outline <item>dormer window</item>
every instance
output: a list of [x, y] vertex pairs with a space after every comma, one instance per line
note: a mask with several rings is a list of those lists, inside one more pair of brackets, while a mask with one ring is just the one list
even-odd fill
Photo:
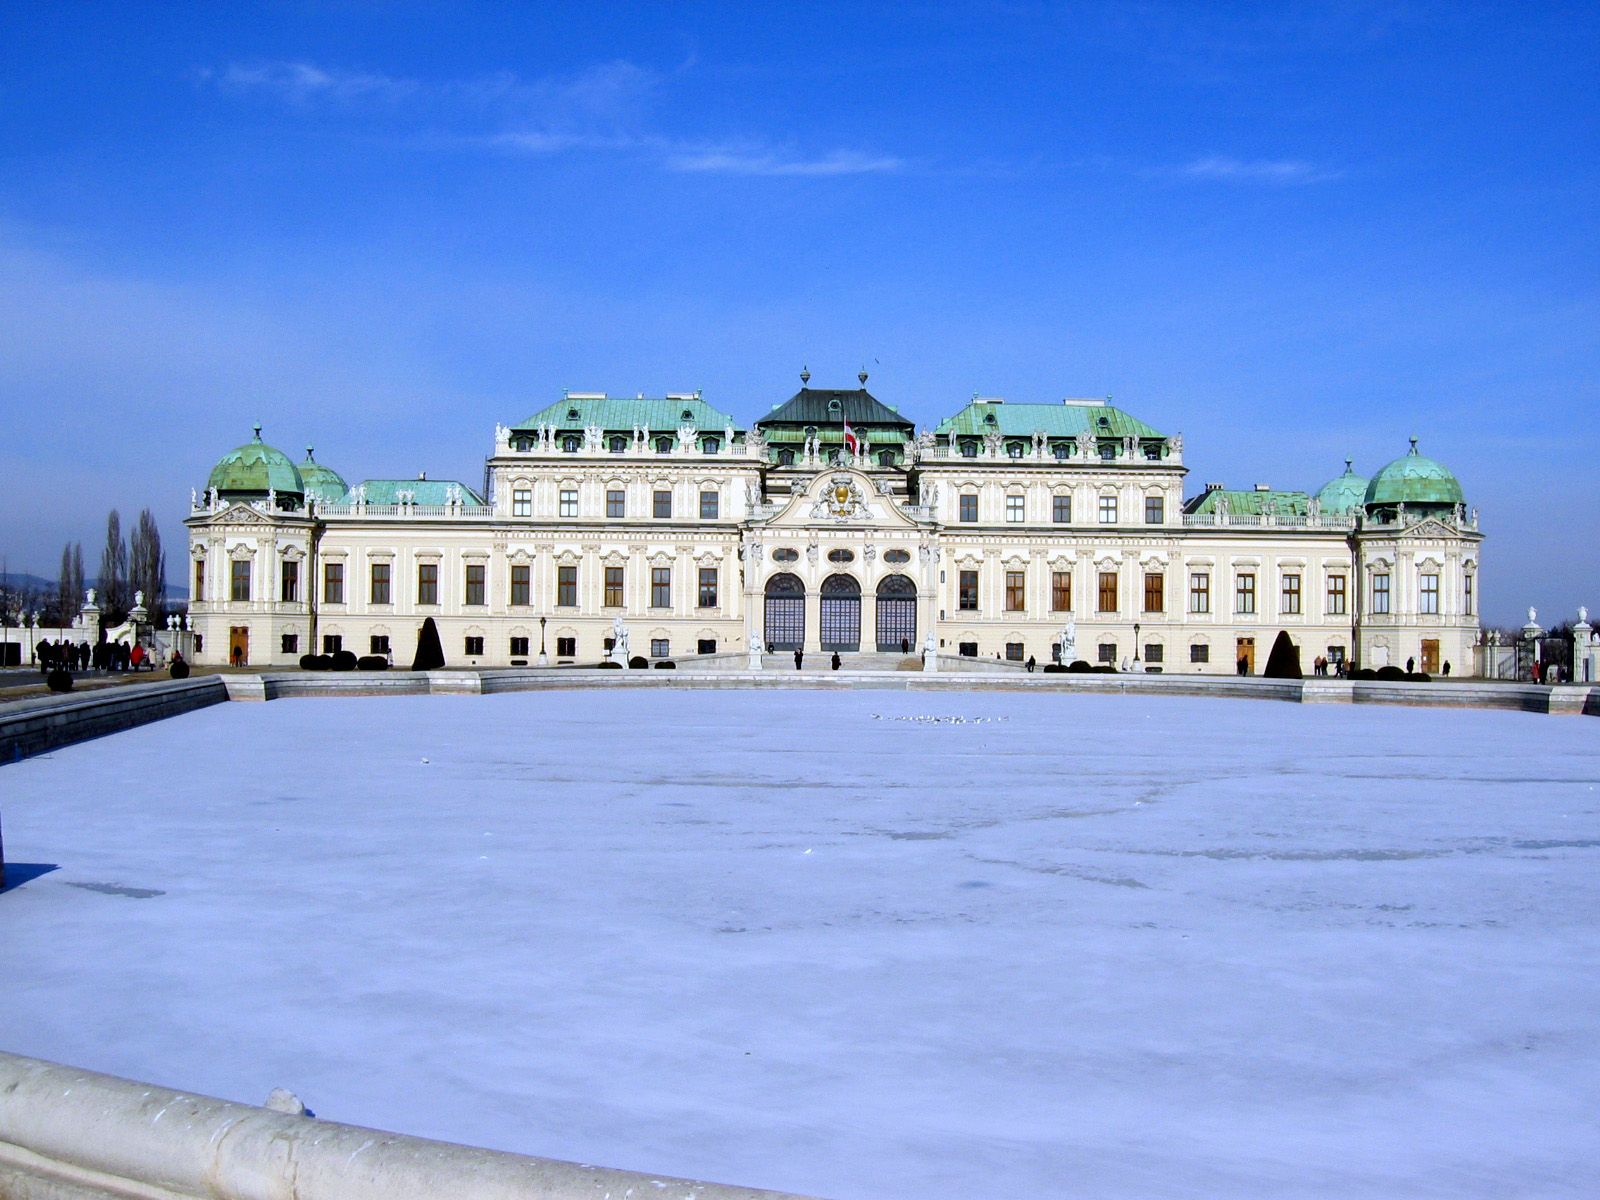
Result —
[[1025, 451], [1025, 443], [1018, 441], [1013, 441], [1007, 444], [1007, 454], [1010, 459], [1020, 459], [1024, 457]]
[[978, 444], [975, 440], [967, 439], [959, 442], [959, 452], [962, 457], [971, 458], [977, 458]]
[[1116, 449], [1113, 443], [1103, 442], [1099, 448], [1099, 455], [1102, 461], [1111, 461], [1115, 459], [1116, 455]]
[[628, 444], [628, 439], [619, 435], [610, 438], [609, 445], [610, 452], [614, 454], [622, 454], [626, 452]]
[[1054, 458], [1058, 461], [1065, 461], [1069, 456], [1071, 447], [1069, 443], [1063, 442], [1057, 442], [1052, 448]]
[[720, 449], [720, 439], [716, 437], [708, 437], [703, 439], [702, 444], [702, 452], [709, 455], [719, 453]]
[[656, 439], [654, 444], [657, 454], [667, 454], [671, 452], [672, 448], [672, 438], [663, 436]]
[[520, 452], [528, 452], [532, 446], [531, 440], [527, 438], [517, 438], [513, 444], [514, 448]]
[[1145, 459], [1149, 461], [1159, 461], [1161, 457], [1161, 447], [1159, 443], [1146, 443], [1143, 447]]
[[581, 439], [575, 435], [568, 435], [563, 437], [562, 442], [562, 448], [565, 453], [575, 453], [580, 449]]
[[780, 449], [777, 454], [777, 463], [781, 466], [793, 466], [795, 461], [795, 452], [791, 449]]
[[891, 449], [880, 450], [878, 455], [878, 459], [880, 466], [888, 468], [895, 466], [895, 452]]

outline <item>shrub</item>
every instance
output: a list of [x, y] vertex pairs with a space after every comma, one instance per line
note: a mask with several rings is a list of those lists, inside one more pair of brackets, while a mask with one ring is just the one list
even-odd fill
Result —
[[338, 671], [350, 671], [355, 670], [358, 664], [358, 659], [354, 652], [342, 649], [331, 655], [331, 669]]
[[1299, 649], [1285, 631], [1280, 631], [1273, 644], [1265, 667], [1262, 673], [1263, 677], [1281, 679], [1299, 679], [1303, 677], [1299, 655]]
[[417, 647], [411, 669], [415, 671], [442, 669], [446, 662], [435, 620], [430, 616], [424, 622], [419, 632]]
[[1354, 681], [1371, 681], [1377, 678], [1377, 674], [1373, 669], [1367, 668], [1362, 668], [1350, 672], [1348, 678]]
[[676, 669], [675, 662], [668, 660], [663, 660], [655, 663], [654, 666], [655, 669]]
[[331, 657], [326, 655], [306, 654], [301, 657], [300, 662], [301, 669], [313, 671], [331, 669]]
[[598, 665], [598, 669], [622, 669], [622, 664], [610, 659], [601, 661]]
[[73, 684], [73, 675], [63, 667], [56, 667], [49, 671], [46, 678], [46, 685], [51, 692], [64, 693], [72, 690]]
[[174, 679], [183, 679], [188, 677], [190, 673], [190, 667], [187, 661], [180, 659], [175, 661], [170, 665], [169, 672], [169, 676]]
[[1045, 673], [1065, 673], [1069, 667], [1057, 662], [1052, 662], [1044, 665], [1041, 670]]
[[1079, 659], [1071, 663], [1066, 669], [1071, 673], [1090, 673], [1093, 669], [1086, 660]]
[[645, 657], [636, 655], [630, 658], [628, 665], [630, 669], [645, 669], [649, 667], [649, 662]]
[[1431, 675], [1421, 672], [1407, 674], [1405, 678], [1407, 682], [1419, 682], [1424, 683], [1431, 682]]
[[1390, 665], [1378, 669], [1375, 673], [1374, 678], [1380, 681], [1404, 681], [1407, 673], [1399, 666]]
[[1101, 673], [1112, 674], [1117, 673], [1117, 668], [1111, 664], [1097, 664], [1091, 668], [1091, 673]]
[[380, 655], [369, 655], [360, 657], [355, 664], [358, 670], [387, 670], [390, 664], [386, 656]]

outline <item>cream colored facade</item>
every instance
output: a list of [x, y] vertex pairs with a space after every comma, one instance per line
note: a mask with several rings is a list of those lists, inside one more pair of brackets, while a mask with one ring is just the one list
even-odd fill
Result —
[[[586, 418], [605, 398], [571, 397], [572, 429], [541, 424], [497, 429], [483, 497], [457, 483], [358, 485], [337, 499], [209, 492], [196, 497], [189, 520], [193, 619], [201, 662], [293, 666], [303, 654], [343, 649], [409, 666], [423, 620], [435, 619], [450, 666], [593, 665], [605, 658], [620, 619], [631, 656], [659, 659], [717, 652], [754, 666], [751, 650], [883, 653], [934, 651], [1050, 663], [1071, 624], [1077, 658], [1134, 669], [1235, 673], [1240, 659], [1259, 672], [1280, 629], [1297, 643], [1306, 673], [1319, 655], [1373, 667], [1415, 660], [1419, 669], [1471, 670], [1480, 532], [1465, 507], [1334, 512], [1187, 511], [1180, 437], [975, 439], [928, 433], [895, 441], [886, 466], [882, 439], [835, 456], [818, 436], [780, 457], [763, 426], [606, 429]], [[1038, 404], [1004, 414], [1014, 426], [1032, 421]]]

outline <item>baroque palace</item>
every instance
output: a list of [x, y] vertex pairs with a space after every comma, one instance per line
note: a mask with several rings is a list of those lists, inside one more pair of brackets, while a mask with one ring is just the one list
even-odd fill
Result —
[[1471, 673], [1481, 535], [1453, 474], [1412, 446], [1368, 479], [1346, 468], [1317, 492], [1207, 485], [1185, 500], [1184, 444], [1106, 402], [1016, 403], [979, 398], [926, 432], [868, 393], [864, 371], [857, 390], [802, 389], [747, 428], [694, 393], [647, 399], [572, 392], [515, 425], [498, 427], [481, 486], [437, 478], [347, 480], [308, 453], [298, 465], [259, 436], [221, 457], [190, 510], [191, 621], [201, 662], [291, 666], [307, 653], [347, 650], [409, 665], [424, 619], [434, 617], [450, 666], [596, 665], [620, 636], [627, 655], [657, 660], [736, 654], [742, 667], [791, 650], [938, 654], [1045, 663], [1062, 656], [1154, 672], [1256, 672], [1279, 630], [1296, 641], [1307, 673], [1315, 657], [1372, 668], [1415, 660], [1418, 670]]

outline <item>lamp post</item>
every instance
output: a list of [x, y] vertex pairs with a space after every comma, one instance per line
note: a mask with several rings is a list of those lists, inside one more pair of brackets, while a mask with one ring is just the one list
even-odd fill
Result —
[[1140, 633], [1141, 627], [1140, 623], [1136, 621], [1133, 626], [1134, 636], [1134, 650], [1132, 662], [1134, 672], [1137, 673], [1141, 671], [1140, 660]]
[[540, 617], [541, 639], [541, 647], [538, 659], [538, 666], [543, 667], [548, 667], [548, 659], [546, 651], [546, 627], [547, 619], [544, 615]]

